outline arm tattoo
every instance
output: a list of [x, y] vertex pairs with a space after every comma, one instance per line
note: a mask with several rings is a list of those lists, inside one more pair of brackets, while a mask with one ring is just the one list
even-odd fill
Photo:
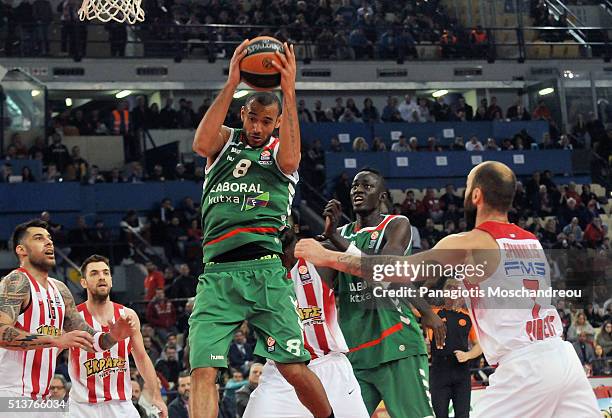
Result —
[[291, 110], [287, 112], [287, 119], [289, 127], [289, 134], [291, 142], [290, 149], [292, 150], [293, 158], [296, 158], [296, 154], [295, 156], [296, 150], [296, 136], [295, 125], [293, 117], [293, 110]]
[[23, 330], [16, 328], [11, 325], [0, 325], [0, 347], [11, 350], [20, 350], [18, 351], [40, 348], [52, 347], [53, 345], [48, 336], [36, 334], [31, 334]]
[[[68, 332], [75, 330], [79, 330], [84, 331], [93, 336], [98, 332], [86, 323], [78, 311], [72, 294], [64, 283], [56, 281], [59, 290], [63, 298], [66, 310], [64, 320], [63, 331]], [[108, 333], [104, 333], [100, 339], [100, 347], [106, 350], [116, 344], [116, 340]]]
[[0, 323], [9, 324], [13, 325], [16, 321], [20, 313], [21, 308], [26, 304], [30, 296], [30, 287], [28, 277], [23, 273], [15, 270], [0, 281]]

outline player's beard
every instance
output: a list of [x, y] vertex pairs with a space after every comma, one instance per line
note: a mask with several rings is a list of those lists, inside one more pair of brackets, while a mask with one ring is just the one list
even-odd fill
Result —
[[472, 197], [472, 192], [470, 192], [470, 196], [466, 196], [464, 203], [464, 217], [466, 221], [467, 226], [467, 230], [469, 231], [475, 228], [476, 224], [477, 211], [477, 207], [473, 204], [471, 199]]
[[56, 266], [55, 258], [52, 260], [47, 259], [47, 256], [43, 254], [41, 257], [34, 257], [30, 256], [29, 261], [32, 266], [38, 270], [48, 272]]
[[104, 293], [103, 293], [96, 290], [90, 292], [93, 300], [98, 303], [102, 303], [107, 301], [109, 299], [110, 291], [109, 289], [108, 292]]

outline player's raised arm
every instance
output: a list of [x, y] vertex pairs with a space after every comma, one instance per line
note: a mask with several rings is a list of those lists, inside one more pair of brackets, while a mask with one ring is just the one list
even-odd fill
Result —
[[15, 270], [0, 281], [0, 347], [5, 349], [21, 351], [34, 350], [32, 349], [57, 347], [61, 349], [72, 347], [77, 347], [89, 350], [93, 349], [93, 340], [91, 336], [84, 332], [67, 333], [60, 336], [54, 336], [29, 333], [15, 326], [22, 309], [27, 307], [30, 300], [30, 285], [26, 274]]
[[85, 348], [89, 351], [105, 351], [114, 346], [117, 342], [130, 336], [135, 332], [135, 323], [133, 318], [129, 316], [122, 316], [110, 326], [110, 332], [106, 333], [96, 331], [85, 322], [78, 311], [73, 297], [70, 291], [65, 284], [56, 280], [54, 282], [57, 286], [63, 298], [66, 312], [65, 313], [63, 329], [69, 333], [73, 331], [83, 332], [91, 336], [93, 344], [91, 347]]
[[[329, 267], [370, 280], [404, 283], [417, 278], [407, 275], [401, 274], [395, 274], [396, 270], [390, 271], [396, 265], [406, 263], [414, 265], [421, 264], [438, 264], [454, 266], [467, 263], [470, 259], [472, 250], [486, 250], [486, 247], [482, 248], [480, 240], [481, 231], [474, 230], [468, 233], [447, 236], [439, 242], [430, 250], [409, 256], [381, 255], [356, 255], [328, 250], [323, 247], [313, 239], [301, 240], [296, 246], [295, 255], [310, 261], [314, 264]], [[488, 263], [485, 276], [496, 267], [496, 263]], [[434, 278], [424, 274], [418, 277], [418, 281]]]
[[295, 54], [293, 45], [288, 45], [285, 41], [284, 46], [285, 55], [276, 51], [277, 60], [273, 60], [272, 64], [281, 74], [281, 87], [283, 95], [281, 123], [279, 129], [279, 136], [280, 142], [277, 157], [277, 162], [279, 167], [283, 173], [290, 175], [297, 171], [301, 157], [301, 145], [299, 123], [297, 114], [295, 84], [296, 74], [296, 65]]
[[242, 42], [236, 49], [231, 59], [228, 78], [226, 83], [200, 122], [195, 134], [192, 148], [198, 155], [208, 158], [208, 164], [212, 163], [230, 136], [230, 129], [222, 125], [225, 119], [232, 101], [234, 93], [241, 80], [239, 64], [242, 58], [246, 55], [248, 39]]
[[161, 396], [160, 387], [156, 372], [151, 360], [146, 352], [140, 330], [140, 322], [136, 313], [132, 309], [127, 309], [128, 315], [134, 319], [135, 323], [135, 332], [130, 338], [132, 349], [131, 353], [134, 359], [135, 364], [140, 374], [144, 380], [144, 386], [143, 391], [151, 403], [159, 409], [160, 413], [160, 418], [167, 418], [168, 414], [167, 407]]

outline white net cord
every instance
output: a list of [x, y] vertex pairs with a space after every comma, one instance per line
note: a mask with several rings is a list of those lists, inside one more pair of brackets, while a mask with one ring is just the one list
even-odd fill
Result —
[[112, 20], [119, 22], [125, 22], [132, 24], [144, 21], [144, 11], [141, 6], [142, 0], [84, 0], [81, 7], [78, 12], [80, 20], [90, 20], [97, 19], [103, 22], [108, 22]]

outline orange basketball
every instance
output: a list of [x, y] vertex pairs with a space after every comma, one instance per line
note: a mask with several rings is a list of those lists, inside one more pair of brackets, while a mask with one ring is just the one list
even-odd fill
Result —
[[248, 85], [258, 90], [270, 90], [280, 85], [281, 78], [280, 74], [271, 63], [273, 59], [278, 60], [275, 53], [277, 51], [284, 53], [283, 44], [275, 38], [264, 36], [253, 38], [247, 45], [247, 53], [240, 63], [240, 68], [242, 80]]

